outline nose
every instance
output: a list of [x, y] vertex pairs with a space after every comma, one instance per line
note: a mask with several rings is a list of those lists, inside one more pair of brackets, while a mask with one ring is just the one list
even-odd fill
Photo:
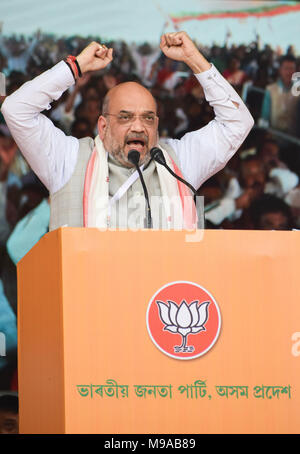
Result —
[[132, 121], [131, 125], [130, 126], [130, 130], [134, 132], [143, 132], [145, 131], [145, 127], [144, 124], [141, 119], [137, 114]]

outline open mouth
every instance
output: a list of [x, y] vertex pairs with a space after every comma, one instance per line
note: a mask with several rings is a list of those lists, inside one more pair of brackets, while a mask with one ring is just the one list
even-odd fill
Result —
[[146, 144], [146, 140], [138, 138], [132, 138], [126, 141], [126, 148], [128, 148], [128, 151], [133, 149], [139, 151], [140, 153], [144, 151]]

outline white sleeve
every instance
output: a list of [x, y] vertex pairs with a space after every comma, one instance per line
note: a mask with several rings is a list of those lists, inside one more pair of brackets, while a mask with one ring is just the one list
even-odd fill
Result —
[[[249, 133], [254, 123], [252, 116], [243, 102], [231, 85], [226, 81], [213, 65], [210, 69], [195, 76], [203, 87], [205, 97], [214, 110], [215, 118], [203, 128], [186, 134], [180, 139], [170, 139], [166, 142], [176, 151], [180, 167], [185, 178], [188, 181], [197, 189], [209, 178], [214, 174], [222, 169], [238, 149]], [[236, 106], [233, 101], [239, 105]]]
[[215, 225], [219, 225], [226, 219], [233, 215], [236, 209], [235, 201], [233, 199], [229, 198], [224, 198], [217, 201], [219, 202], [217, 206], [206, 213], [205, 214], [205, 219], [210, 221], [211, 222]]
[[49, 118], [39, 112], [51, 109], [50, 102], [59, 99], [63, 92], [74, 83], [74, 79], [68, 66], [62, 61], [49, 70], [40, 75], [31, 81], [26, 83], [5, 99], [1, 109], [7, 125], [19, 148], [30, 166], [51, 193], [56, 192], [68, 181], [74, 170], [77, 158], [79, 143], [77, 138], [65, 135], [63, 131], [55, 127]]
[[[299, 179], [298, 175], [287, 168], [274, 168], [269, 172], [269, 177], [275, 186], [276, 190], [276, 195], [281, 198], [287, 194], [299, 184]], [[267, 188], [269, 187], [267, 182], [265, 192], [268, 192]]]

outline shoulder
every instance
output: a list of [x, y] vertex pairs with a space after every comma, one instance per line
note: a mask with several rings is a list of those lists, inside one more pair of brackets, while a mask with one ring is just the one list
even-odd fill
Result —
[[272, 91], [280, 89], [279, 88], [279, 86], [277, 82], [275, 82], [266, 86], [266, 91], [272, 92]]
[[82, 154], [82, 153], [87, 154], [91, 154], [95, 146], [95, 143], [93, 138], [89, 137], [83, 137], [85, 138], [78, 139], [79, 147], [79, 153]]
[[94, 139], [90, 137], [86, 137], [78, 139], [79, 145], [81, 147], [86, 147], [92, 149], [94, 148], [95, 144]]

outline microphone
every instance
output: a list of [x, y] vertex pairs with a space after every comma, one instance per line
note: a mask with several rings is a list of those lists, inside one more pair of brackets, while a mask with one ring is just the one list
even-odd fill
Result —
[[193, 193], [195, 197], [197, 192], [196, 190], [192, 185], [177, 175], [167, 164], [164, 156], [162, 152], [162, 150], [157, 147], [153, 147], [150, 151], [151, 158], [162, 165], [177, 179], [189, 187], [189, 188]]
[[150, 150], [151, 160], [154, 160], [165, 167], [169, 172], [174, 177], [186, 185], [192, 192], [194, 196], [194, 200], [196, 208], [196, 210], [198, 214], [198, 228], [202, 228], [202, 224], [204, 220], [204, 209], [202, 204], [200, 207], [197, 203], [198, 198], [196, 189], [189, 183], [175, 173], [167, 164], [165, 158], [161, 149], [157, 147], [154, 147]]
[[145, 224], [145, 228], [152, 228], [152, 221], [151, 210], [150, 206], [148, 193], [144, 180], [141, 170], [139, 166], [140, 154], [137, 150], [133, 149], [129, 151], [128, 155], [128, 159], [136, 168], [139, 174], [139, 175], [143, 189], [145, 198], [146, 200], [146, 213]]

